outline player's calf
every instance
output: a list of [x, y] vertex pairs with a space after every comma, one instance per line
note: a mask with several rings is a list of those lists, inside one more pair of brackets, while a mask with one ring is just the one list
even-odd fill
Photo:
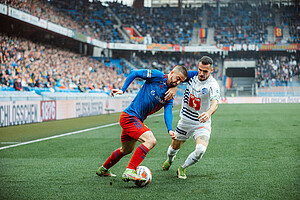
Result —
[[170, 166], [171, 168], [172, 162], [175, 160], [176, 156], [177, 152], [178, 154], [179, 149], [173, 149], [171, 144], [168, 148], [167, 153], [167, 159], [163, 164], [162, 168], [163, 168], [164, 171], [169, 170]]

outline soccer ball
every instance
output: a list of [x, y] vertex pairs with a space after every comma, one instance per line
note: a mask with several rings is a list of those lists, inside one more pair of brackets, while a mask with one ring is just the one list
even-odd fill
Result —
[[144, 182], [139, 181], [135, 181], [135, 184], [140, 187], [143, 187], [147, 185], [151, 182], [152, 178], [152, 174], [149, 168], [148, 168], [144, 166], [138, 166], [136, 170], [136, 172], [137, 174], [142, 176], [142, 177], [146, 178], [146, 181]]

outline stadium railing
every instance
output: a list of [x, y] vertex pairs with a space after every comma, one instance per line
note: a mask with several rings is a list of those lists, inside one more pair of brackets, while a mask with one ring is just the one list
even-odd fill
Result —
[[257, 92], [259, 97], [287, 97], [300, 96], [300, 87], [293, 87], [280, 86], [276, 87], [271, 87], [263, 88], [259, 88]]
[[33, 101], [37, 100], [35, 101], [46, 100], [39, 95], [34, 92], [24, 91], [1, 91], [0, 94], [0, 101]]
[[76, 100], [91, 99], [108, 98], [109, 96], [105, 93], [75, 93], [57, 92], [54, 93], [50, 92], [43, 92], [42, 91], [41, 96], [52, 100]]

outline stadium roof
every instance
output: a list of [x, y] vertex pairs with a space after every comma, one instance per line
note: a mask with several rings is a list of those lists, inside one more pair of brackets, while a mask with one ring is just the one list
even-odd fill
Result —
[[[244, 2], [248, 2], [254, 4], [259, 4], [272, 2], [272, 3], [295, 4], [295, 0], [181, 0], [181, 2], [182, 6], [191, 5], [189, 6], [195, 7], [199, 7], [204, 4], [214, 4], [218, 1], [222, 4], [233, 3]], [[177, 7], [178, 5], [178, 0], [144, 0], [144, 6], [147, 7], [159, 7], [163, 6], [168, 5], [172, 7]], [[117, 2], [122, 3], [129, 6], [132, 6], [134, 0], [99, 0], [97, 1], [106, 2]]]

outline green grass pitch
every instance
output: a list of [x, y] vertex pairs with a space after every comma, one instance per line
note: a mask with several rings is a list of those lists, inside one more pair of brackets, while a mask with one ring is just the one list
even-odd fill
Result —
[[[166, 151], [171, 141], [166, 131], [162, 115], [150, 117], [144, 122], [152, 130], [157, 139], [158, 143], [149, 153], [141, 165], [149, 167], [153, 175], [153, 180], [149, 185], [143, 188], [138, 188], [132, 183], [124, 183], [120, 178], [128, 163], [131, 156], [127, 156], [111, 169], [118, 176], [114, 178], [100, 177], [96, 176], [95, 171], [120, 144], [120, 135], [121, 129], [118, 125], [26, 145], [0, 150], [0, 199], [113, 199], [213, 199], [281, 199], [300, 199], [300, 104], [238, 104], [236, 105], [220, 105], [212, 120], [212, 133], [210, 143], [204, 157], [196, 164], [187, 169], [187, 180], [179, 180], [176, 176], [176, 171], [178, 167], [195, 148], [192, 139], [185, 143], [169, 171], [162, 171], [162, 164], [166, 158]], [[6, 145], [2, 142], [22, 142], [108, 124], [118, 121], [119, 113], [107, 115], [81, 118], [0, 128], [0, 138], [1, 146]], [[178, 105], [174, 110], [173, 126], [175, 127], [179, 117]]]

